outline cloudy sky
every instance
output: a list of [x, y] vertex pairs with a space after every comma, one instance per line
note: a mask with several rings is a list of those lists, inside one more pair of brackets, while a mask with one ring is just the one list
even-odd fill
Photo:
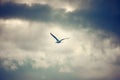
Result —
[[[120, 9], [119, 11], [120, 0], [0, 0], [0, 80], [120, 80]], [[56, 44], [54, 38], [50, 34], [51, 32], [60, 38], [68, 37], [71, 39], [64, 40], [61, 44]]]

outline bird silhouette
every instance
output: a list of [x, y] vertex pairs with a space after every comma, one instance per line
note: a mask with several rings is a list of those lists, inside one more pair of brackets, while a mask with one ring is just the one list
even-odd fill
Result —
[[61, 43], [63, 40], [68, 39], [70, 38], [65, 38], [59, 39], [54, 35], [51, 33], [50, 34], [56, 41], [56, 43]]

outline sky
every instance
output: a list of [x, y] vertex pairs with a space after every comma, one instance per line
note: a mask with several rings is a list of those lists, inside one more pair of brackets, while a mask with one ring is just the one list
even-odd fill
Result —
[[[0, 80], [120, 80], [120, 9], [119, 11], [120, 4], [120, 0], [0, 0]], [[63, 41], [59, 44], [56, 43], [54, 38], [49, 34], [52, 33], [60, 39], [62, 38], [69, 37], [69, 39]]]

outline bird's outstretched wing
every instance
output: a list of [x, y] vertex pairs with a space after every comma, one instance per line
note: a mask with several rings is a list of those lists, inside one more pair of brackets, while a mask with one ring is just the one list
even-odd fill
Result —
[[68, 38], [64, 38], [59, 41], [61, 41], [66, 39], [70, 39]]
[[58, 41], [60, 40], [56, 37], [56, 36], [51, 33], [49, 34], [53, 37]]

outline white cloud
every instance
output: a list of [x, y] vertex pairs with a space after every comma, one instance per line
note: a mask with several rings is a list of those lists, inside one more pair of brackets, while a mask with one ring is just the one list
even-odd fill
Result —
[[[0, 32], [1, 30], [0, 37], [0, 54], [1, 64], [2, 66], [10, 69], [15, 70], [19, 68], [18, 65], [21, 66], [25, 65], [25, 61], [30, 58], [31, 62], [30, 63], [33, 68], [33, 69], [40, 68], [47, 68], [59, 66], [59, 68], [58, 72], [71, 72], [75, 73], [78, 76], [86, 78], [95, 77], [93, 78], [100, 77], [104, 77], [109, 75], [112, 71], [111, 67], [113, 67], [111, 63], [114, 63], [116, 59], [117, 55], [120, 55], [120, 44], [116, 45], [115, 42], [116, 38], [115, 36], [101, 30], [98, 30], [90, 28], [80, 28], [79, 30], [74, 28], [68, 30], [62, 25], [52, 23], [36, 22], [29, 21], [17, 19], [13, 19], [3, 20], [1, 18], [0, 23]], [[54, 33], [57, 36], [61, 38], [64, 37], [70, 37], [70, 39], [64, 41], [60, 44], [56, 44], [54, 39], [50, 36], [50, 32]], [[88, 75], [87, 77], [85, 76]]]

